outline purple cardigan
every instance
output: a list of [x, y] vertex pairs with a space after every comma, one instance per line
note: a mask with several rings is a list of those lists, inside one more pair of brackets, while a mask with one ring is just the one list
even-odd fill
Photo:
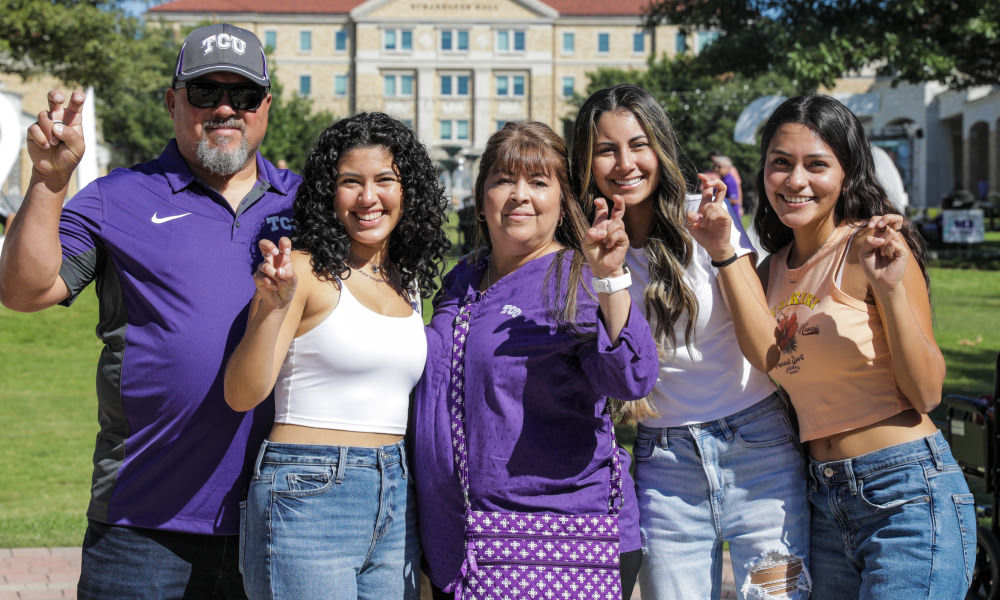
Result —
[[[607, 396], [632, 400], [650, 393], [658, 375], [658, 352], [641, 310], [633, 310], [614, 347], [598, 315], [598, 304], [581, 285], [577, 292], [577, 334], [556, 325], [546, 302], [556, 291], [557, 275], [545, 276], [559, 254], [553, 253], [534, 260], [493, 284], [485, 294], [476, 291], [487, 262], [460, 262], [446, 277], [427, 332], [428, 350], [425, 372], [415, 390], [412, 437], [421, 543], [430, 580], [441, 588], [457, 577], [464, 555], [464, 503], [454, 468], [446, 397], [450, 375], [453, 321], [461, 305], [474, 302], [466, 348], [466, 423], [470, 479], [470, 498], [473, 509], [573, 513], [603, 513], [608, 507], [612, 423], [604, 411]], [[638, 511], [627, 453], [621, 449], [625, 503], [620, 515], [622, 552], [639, 549]], [[571, 252], [564, 253], [560, 290], [565, 295]], [[590, 270], [584, 265], [583, 280], [589, 289]]]

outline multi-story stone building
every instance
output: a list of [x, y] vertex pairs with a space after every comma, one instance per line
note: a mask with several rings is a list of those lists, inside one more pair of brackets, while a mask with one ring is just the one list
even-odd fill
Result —
[[695, 51], [711, 38], [708, 33], [685, 35], [674, 24], [646, 28], [642, 19], [646, 0], [292, 0], [271, 5], [246, 3], [240, 0], [174, 0], [152, 8], [147, 17], [178, 26], [225, 20], [255, 32], [271, 50], [272, 66], [285, 91], [310, 97], [315, 107], [342, 116], [366, 110], [381, 110], [409, 123], [435, 154], [462, 157], [478, 155], [489, 136], [507, 121], [529, 119], [545, 122], [562, 134], [574, 111], [569, 101], [586, 89], [588, 73], [603, 67], [645, 69], [648, 57]]

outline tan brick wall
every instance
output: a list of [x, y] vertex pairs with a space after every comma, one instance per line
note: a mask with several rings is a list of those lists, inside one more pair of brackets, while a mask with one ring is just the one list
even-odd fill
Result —
[[[264, 39], [267, 29], [278, 32], [273, 61], [287, 94], [297, 92], [299, 75], [308, 73], [312, 78], [312, 99], [315, 106], [342, 115], [348, 110], [383, 110], [401, 118], [410, 118], [429, 146], [439, 143], [439, 121], [445, 118], [470, 120], [470, 143], [479, 144], [486, 138], [480, 134], [495, 131], [496, 121], [529, 118], [546, 122], [562, 134], [562, 120], [573, 116], [575, 109], [563, 96], [563, 77], [573, 77], [575, 90], [583, 94], [588, 84], [587, 74], [600, 67], [644, 69], [651, 53], [674, 55], [676, 26], [663, 26], [646, 35], [643, 53], [633, 52], [633, 34], [642, 31], [642, 18], [566, 17], [555, 21], [511, 0], [395, 0], [359, 17], [360, 23], [352, 26], [351, 56], [333, 52], [334, 34], [343, 24], [310, 22], [306, 15], [297, 23], [266, 23], [267, 14], [254, 15], [260, 22], [245, 25]], [[440, 72], [468, 70], [470, 78], [470, 98], [440, 98]], [[414, 93], [412, 98], [383, 98], [384, 73], [408, 71], [414, 75]], [[526, 79], [526, 98], [503, 98], [496, 96], [496, 74], [523, 74]], [[385, 28], [412, 30], [413, 49], [405, 52], [383, 52], [382, 47]], [[526, 32], [525, 52], [498, 52], [496, 31], [503, 29]], [[442, 29], [468, 30], [469, 50], [461, 52], [439, 50]], [[346, 72], [355, 59], [348, 99], [333, 97], [333, 73]], [[300, 29], [311, 28], [313, 51], [304, 54], [298, 50]], [[562, 32], [574, 31], [576, 47], [572, 53], [562, 53]], [[608, 53], [597, 53], [599, 31], [611, 35]], [[689, 47], [694, 51], [696, 36], [690, 36]], [[454, 111], [466, 101], [468, 110]], [[282, 15], [284, 21], [297, 17]]]
[[416, 18], [437, 20], [442, 22], [457, 21], [480, 20], [484, 19], [497, 20], [528, 19], [538, 16], [520, 4], [506, 0], [398, 0], [386, 4], [370, 14], [373, 17], [405, 20]]

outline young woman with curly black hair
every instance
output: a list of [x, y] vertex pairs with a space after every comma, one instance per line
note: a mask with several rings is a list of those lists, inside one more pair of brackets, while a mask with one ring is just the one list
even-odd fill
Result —
[[410, 128], [382, 113], [363, 113], [337, 122], [322, 133], [308, 160], [295, 203], [297, 229], [292, 240], [260, 244], [264, 259], [254, 276], [257, 287], [245, 335], [226, 368], [225, 398], [234, 410], [249, 410], [275, 389], [275, 424], [257, 457], [243, 516], [241, 565], [249, 598], [417, 599], [419, 571], [415, 508], [403, 443], [411, 390], [423, 371], [427, 348], [419, 306], [421, 293], [430, 293], [449, 245], [442, 228], [446, 202], [425, 149]]

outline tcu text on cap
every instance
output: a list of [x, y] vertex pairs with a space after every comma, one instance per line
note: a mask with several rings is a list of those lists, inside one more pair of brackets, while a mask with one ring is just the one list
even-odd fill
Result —
[[213, 51], [213, 45], [221, 49], [231, 49], [238, 54], [241, 55], [245, 53], [246, 45], [245, 41], [235, 36], [225, 33], [222, 33], [204, 38], [201, 43], [205, 55]]

